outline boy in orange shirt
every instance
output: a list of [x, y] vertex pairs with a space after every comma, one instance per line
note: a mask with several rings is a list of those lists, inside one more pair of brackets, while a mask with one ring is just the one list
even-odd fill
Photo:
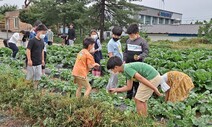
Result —
[[97, 62], [96, 64], [93, 57], [90, 53], [94, 52], [94, 48], [95, 42], [92, 38], [85, 38], [83, 42], [83, 49], [78, 53], [76, 61], [73, 69], [72, 74], [74, 77], [74, 84], [75, 82], [78, 86], [76, 93], [76, 97], [81, 97], [81, 90], [83, 85], [86, 89], [86, 91], [84, 95], [86, 97], [88, 97], [92, 89], [87, 77], [88, 73], [89, 73], [90, 69], [95, 68], [97, 68], [98, 70], [99, 65]]

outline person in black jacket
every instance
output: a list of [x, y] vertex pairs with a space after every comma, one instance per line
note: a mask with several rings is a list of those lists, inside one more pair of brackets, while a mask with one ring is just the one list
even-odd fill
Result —
[[75, 40], [76, 40], [76, 36], [74, 27], [72, 23], [71, 22], [70, 27], [68, 31], [68, 34], [66, 40], [68, 41], [68, 45], [73, 45]]
[[[148, 44], [147, 43], [144, 39], [140, 37], [139, 30], [139, 28], [137, 24], [133, 24], [129, 26], [127, 30], [127, 34], [129, 35], [129, 39], [126, 42], [126, 47], [124, 53], [124, 61], [125, 63], [138, 62], [143, 62], [145, 58], [146, 57], [148, 56], [149, 48]], [[133, 86], [131, 90], [127, 92], [127, 96], [126, 98], [132, 99], [132, 97], [134, 97], [137, 91], [139, 84], [139, 82], [134, 81], [133, 84]]]

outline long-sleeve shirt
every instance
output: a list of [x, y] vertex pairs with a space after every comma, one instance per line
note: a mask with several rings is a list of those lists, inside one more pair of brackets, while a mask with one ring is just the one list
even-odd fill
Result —
[[[126, 63], [135, 62], [143, 62], [145, 58], [146, 57], [148, 56], [149, 48], [148, 44], [147, 44], [146, 40], [143, 39], [139, 37], [140, 38], [136, 38], [138, 39], [131, 41], [133, 40], [128, 39], [126, 42], [126, 47], [124, 53], [124, 60]], [[135, 55], [139, 55], [140, 59], [136, 61], [134, 58]]]
[[24, 37], [22, 36], [20, 36], [19, 33], [14, 33], [11, 38], [10, 38], [8, 42], [11, 43], [17, 44], [18, 41], [22, 41], [20, 40]]

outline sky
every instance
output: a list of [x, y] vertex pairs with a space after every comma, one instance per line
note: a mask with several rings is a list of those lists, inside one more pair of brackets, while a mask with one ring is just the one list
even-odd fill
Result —
[[[164, 5], [162, 1], [163, 0], [141, 0], [143, 1], [139, 3], [142, 5], [162, 9], [175, 12], [182, 13], [183, 15], [182, 23], [188, 23], [193, 22], [197, 20], [201, 21], [206, 20], [210, 20], [208, 19], [212, 18], [212, 0], [164, 0]], [[24, 0], [0, 0], [0, 6], [4, 4], [17, 5], [20, 9], [24, 3]]]

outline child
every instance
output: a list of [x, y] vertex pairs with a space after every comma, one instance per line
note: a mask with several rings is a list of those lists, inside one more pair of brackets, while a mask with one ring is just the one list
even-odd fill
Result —
[[17, 54], [19, 50], [17, 46], [17, 43], [22, 41], [23, 35], [26, 33], [24, 32], [26, 31], [22, 30], [18, 33], [14, 33], [10, 39], [9, 39], [8, 43], [8, 47], [13, 51], [12, 58], [15, 59], [16, 58], [16, 54]]
[[27, 74], [26, 79], [29, 80], [33, 80], [37, 82], [34, 85], [35, 88], [39, 87], [38, 86], [38, 82], [41, 78], [42, 72], [42, 65], [45, 65], [44, 58], [44, 44], [43, 40], [45, 36], [47, 29], [45, 25], [41, 24], [42, 25], [37, 26], [36, 30], [37, 32], [36, 36], [34, 38], [30, 39], [28, 44], [26, 53], [27, 55]]
[[[123, 60], [122, 46], [121, 45], [120, 39], [122, 32], [123, 31], [121, 27], [119, 27], [115, 26], [112, 30], [112, 39], [110, 39], [110, 41], [108, 43], [107, 47], [108, 51], [108, 55], [109, 57], [116, 56], [117, 56]], [[118, 82], [118, 75], [116, 74], [111, 73], [110, 78], [108, 84], [106, 88], [108, 91], [111, 88], [115, 88], [117, 86]]]
[[91, 52], [95, 51], [94, 50], [95, 41], [91, 38], [85, 38], [83, 42], [83, 45], [84, 49], [83, 49], [78, 53], [76, 61], [73, 69], [72, 74], [74, 77], [74, 84], [75, 82], [78, 86], [78, 88], [76, 92], [76, 97], [81, 97], [81, 90], [83, 85], [86, 89], [86, 91], [84, 95], [86, 97], [88, 97], [92, 89], [87, 77], [88, 73], [89, 73], [90, 69], [95, 68], [97, 69], [99, 66], [99, 64], [97, 63], [95, 63], [93, 56], [89, 53]]
[[163, 80], [162, 84], [161, 82], [161, 87], [163, 91], [164, 92], [166, 93], [165, 100], [166, 101], [174, 102], [181, 101], [185, 100], [187, 98], [190, 91], [190, 90], [194, 88], [194, 85], [191, 78], [187, 75], [182, 72], [176, 71], [170, 71], [168, 72], [162, 76]]
[[[124, 52], [124, 60], [126, 63], [137, 62], [143, 62], [145, 58], [148, 54], [149, 50], [147, 42], [142, 38], [140, 36], [139, 32], [139, 28], [137, 24], [131, 24], [127, 29], [127, 34], [129, 35], [129, 39], [126, 42], [126, 48]], [[127, 92], [127, 98], [131, 99], [135, 96], [137, 89], [139, 85], [139, 82], [133, 82], [133, 86], [131, 90]]]
[[[35, 37], [37, 33], [36, 29], [38, 26], [38, 25], [42, 24], [42, 22], [38, 20], [34, 23], [34, 27], [30, 33], [29, 39], [31, 39]], [[47, 53], [47, 49], [48, 37], [46, 33], [44, 39], [43, 37], [44, 47], [44, 60], [46, 64]], [[42, 74], [45, 75], [45, 65], [42, 65]]]
[[155, 92], [158, 96], [162, 96], [162, 95], [158, 90], [157, 88], [160, 83], [161, 83], [162, 79], [162, 78], [158, 72], [151, 66], [145, 63], [140, 62], [136, 62], [127, 64], [123, 64], [122, 60], [118, 57], [116, 56], [109, 58], [107, 65], [107, 69], [112, 71], [115, 73], [120, 73], [118, 72], [124, 73], [124, 74], [127, 78], [127, 85], [120, 88], [114, 88], [110, 89], [110, 92], [114, 93], [115, 92], [125, 92], [130, 90], [131, 89], [132, 89], [134, 79], [135, 81], [136, 79], [139, 83], [139, 86], [136, 94], [134, 99], [136, 104], [136, 107], [138, 114], [142, 115], [147, 116], [147, 102], [150, 97], [151, 97], [153, 92]]
[[[100, 42], [97, 31], [93, 29], [92, 31], [91, 29], [90, 36], [90, 37], [94, 39], [95, 43], [95, 49], [93, 53], [94, 58], [95, 62], [99, 64], [100, 66], [100, 62], [102, 58], [102, 51], [101, 53], [102, 47], [101, 42]], [[93, 73], [93, 75], [98, 77], [101, 76], [101, 68], [97, 69], [94, 69], [92, 73]]]
[[68, 34], [66, 38], [67, 41], [68, 39], [68, 45], [73, 46], [74, 44], [75, 39], [76, 41], [76, 36], [74, 26], [71, 22], [70, 27], [68, 30]]

